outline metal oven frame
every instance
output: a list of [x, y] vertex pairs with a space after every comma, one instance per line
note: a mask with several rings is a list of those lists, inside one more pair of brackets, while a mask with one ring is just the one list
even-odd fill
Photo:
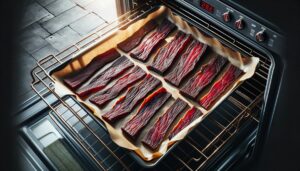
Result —
[[[73, 59], [104, 41], [117, 31], [118, 29], [122, 29], [156, 9], [159, 5], [164, 5], [168, 7], [177, 15], [179, 15], [189, 23], [198, 28], [207, 34], [217, 38], [224, 44], [242, 53], [247, 56], [256, 56], [261, 58], [260, 65], [254, 77], [244, 83], [221, 104], [216, 111], [205, 118], [205, 122], [191, 133], [186, 139], [176, 145], [172, 146], [168, 155], [180, 162], [180, 169], [197, 170], [210, 167], [215, 163], [215, 167], [225, 154], [234, 151], [232, 145], [237, 142], [245, 142], [245, 152], [250, 146], [254, 147], [254, 155], [257, 155], [264, 142], [263, 139], [267, 135], [280, 85], [281, 76], [284, 69], [283, 62], [279, 55], [271, 52], [259, 46], [254, 42], [250, 41], [245, 37], [237, 34], [228, 28], [224, 27], [220, 27], [219, 23], [206, 19], [209, 18], [204, 12], [201, 17], [176, 3], [164, 1], [159, 2], [151, 0], [139, 5], [133, 2], [134, 9], [124, 14], [116, 20], [63, 51], [55, 55], [48, 56], [38, 61], [36, 66], [32, 71], [33, 80], [31, 87], [51, 111], [50, 116], [59, 120], [69, 130], [80, 147], [96, 162], [100, 169], [106, 170], [112, 169], [106, 167], [102, 161], [98, 161], [80, 137], [76, 136], [76, 134], [68, 124], [61, 116], [60, 109], [62, 107], [71, 112], [87, 127], [96, 138], [109, 152], [109, 154], [115, 158], [117, 163], [121, 164], [126, 170], [130, 170], [131, 165], [121, 160], [128, 155], [125, 151], [124, 155], [115, 154], [119, 147], [112, 149], [94, 132], [73, 107], [65, 101], [65, 98], [56, 93], [53, 87], [53, 81], [50, 75], [53, 70], [66, 64]], [[151, 163], [145, 163], [139, 157], [135, 157], [144, 167], [152, 167], [157, 165], [163, 158]], [[204, 140], [208, 139], [201, 149], [197, 142], [199, 138]], [[228, 124], [223, 124], [214, 117], [220, 117], [220, 115], [226, 115], [223, 119]], [[186, 154], [182, 148], [189, 148], [193, 150], [190, 154]], [[209, 137], [200, 130], [205, 129], [210, 135]], [[169, 168], [168, 164], [164, 164], [166, 168]], [[224, 165], [224, 161], [218, 166]], [[235, 39], [238, 35], [239, 39]], [[211, 129], [211, 125], [215, 126]]]

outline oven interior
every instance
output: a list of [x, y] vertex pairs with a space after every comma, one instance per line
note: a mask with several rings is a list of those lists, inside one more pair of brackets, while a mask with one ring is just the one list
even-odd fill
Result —
[[[270, 102], [268, 100], [276, 95], [269, 91], [278, 70], [276, 66], [280, 63], [275, 55], [242, 38], [236, 38], [234, 34], [210, 21], [192, 12], [176, 3], [170, 3], [166, 1], [146, 1], [142, 3], [132, 2], [133, 9], [119, 17], [119, 19], [85, 38], [67, 49], [56, 55], [50, 55], [37, 62], [37, 67], [33, 69], [32, 74], [34, 81], [32, 84], [32, 88], [48, 107], [40, 116], [40, 117], [22, 125], [22, 135], [26, 142], [36, 147], [46, 161], [53, 164], [48, 167], [58, 168], [59, 164], [52, 161], [56, 160], [50, 157], [45, 153], [43, 145], [33, 132], [36, 124], [36, 120], [42, 120], [48, 124], [54, 125], [54, 129], [57, 128], [64, 131], [58, 133], [54, 139], [59, 140], [59, 145], [66, 144], [66, 149], [70, 148], [75, 151], [68, 155], [75, 160], [83, 161], [81, 165], [83, 169], [89, 162], [88, 167], [93, 167], [104, 170], [139, 170], [146, 167], [153, 167], [161, 169], [172, 170], [176, 169], [183, 170], [197, 170], [207, 168], [217, 164], [225, 153], [230, 151], [237, 146], [245, 143], [245, 147], [244, 151], [247, 151], [249, 146], [255, 146], [258, 131], [263, 130], [264, 125], [269, 124], [264, 120], [269, 120], [269, 116], [264, 115]], [[50, 72], [54, 69], [65, 64], [77, 55], [93, 47], [113, 34], [117, 29], [123, 29], [140, 18], [155, 10], [159, 5], [165, 5], [170, 8], [174, 14], [179, 15], [189, 23], [195, 26], [207, 34], [216, 37], [227, 46], [239, 51], [246, 56], [255, 56], [260, 58], [260, 63], [253, 77], [247, 80], [242, 84], [208, 116], [186, 138], [171, 149], [169, 153], [165, 157], [155, 161], [147, 163], [143, 161], [135, 155], [119, 147], [112, 142], [103, 125], [100, 120], [96, 119], [91, 113], [72, 96], [66, 96], [62, 97], [55, 92]], [[47, 137], [48, 133], [44, 133], [46, 138], [53, 139], [51, 136]], [[273, 87], [273, 90], [278, 88]]]

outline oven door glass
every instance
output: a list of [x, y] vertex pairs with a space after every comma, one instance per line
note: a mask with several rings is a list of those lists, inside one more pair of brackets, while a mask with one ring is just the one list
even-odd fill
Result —
[[37, 122], [25, 128], [24, 127], [25, 132], [34, 145], [35, 145], [45, 158], [51, 162], [55, 169], [60, 170], [75, 170], [79, 171], [84, 170], [79, 159], [74, 154], [74, 152], [68, 144], [59, 129], [54, 123], [50, 117], [45, 117]]

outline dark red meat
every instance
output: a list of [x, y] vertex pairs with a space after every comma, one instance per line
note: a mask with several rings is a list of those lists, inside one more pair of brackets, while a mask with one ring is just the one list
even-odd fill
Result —
[[160, 89], [156, 91], [144, 100], [139, 109], [138, 110], [137, 114], [130, 119], [122, 128], [123, 133], [124, 133], [132, 139], [134, 140], [148, 123], [150, 120], [155, 114], [164, 104], [171, 96], [165, 89], [166, 88], [160, 88]]
[[206, 49], [207, 47], [208, 46], [196, 40], [193, 40], [193, 41], [188, 47], [184, 53], [184, 54], [181, 55], [178, 62], [171, 72], [165, 77], [166, 81], [178, 87], [181, 82], [195, 67], [200, 58]]
[[112, 123], [123, 117], [127, 116], [133, 109], [136, 105], [142, 101], [148, 94], [161, 84], [161, 82], [157, 79], [150, 75], [147, 75], [143, 80], [142, 82], [132, 87], [126, 92], [125, 96], [121, 97], [116, 103], [111, 110], [101, 116], [105, 119], [105, 120]]
[[134, 66], [134, 65], [130, 60], [123, 56], [124, 57], [119, 58], [113, 62], [113, 64], [108, 68], [104, 71], [102, 72], [87, 85], [79, 89], [76, 93], [80, 96], [82, 97], [98, 91], [102, 89], [112, 80], [116, 78], [122, 74], [128, 69]]
[[178, 53], [179, 55], [190, 41], [191, 41], [192, 37], [191, 35], [187, 35], [184, 33], [180, 31], [175, 35], [174, 39], [165, 46], [161, 48], [158, 54], [151, 65], [147, 67], [161, 74], [163, 74], [170, 66], [178, 55]]
[[224, 93], [227, 88], [231, 85], [242, 75], [243, 71], [231, 64], [230, 64], [229, 68], [225, 71], [224, 75], [216, 82], [213, 85], [207, 94], [200, 99], [199, 104], [206, 109], [209, 109], [216, 99], [218, 99], [222, 93]]
[[[98, 81], [100, 77], [103, 77], [103, 74], [109, 74], [110, 71], [113, 74], [120, 71], [121, 69], [121, 71], [120, 75], [121, 74], [126, 71], [130, 68], [134, 66], [134, 65], [127, 57], [123, 56], [121, 58], [113, 62], [111, 66], [109, 66], [109, 68], [99, 74], [89, 82], [92, 83]], [[118, 68], [119, 67], [121, 68]], [[126, 69], [123, 69], [124, 68]]]
[[144, 39], [138, 47], [134, 49], [133, 50], [130, 54], [130, 56], [144, 62], [148, 59], [149, 55], [156, 45], [163, 41], [172, 30], [176, 28], [176, 26], [172, 23], [169, 20], [165, 19], [154, 32]]
[[169, 136], [169, 139], [173, 138], [176, 135], [182, 130], [186, 127], [191, 123], [202, 115], [202, 112], [196, 109], [197, 108], [193, 108], [188, 111], [187, 112], [179, 121], [176, 125], [171, 132]]
[[88, 65], [77, 72], [75, 74], [64, 79], [64, 81], [70, 88], [74, 90], [76, 89], [86, 81], [96, 72], [102, 67], [106, 64], [114, 60], [119, 57], [120, 57], [120, 54], [115, 50], [117, 49], [111, 49], [106, 52], [95, 57]]
[[151, 20], [142, 27], [130, 37], [128, 38], [124, 41], [118, 44], [117, 47], [124, 51], [126, 53], [130, 51], [138, 45], [145, 36], [146, 35], [153, 30], [154, 30], [157, 25], [157, 23], [155, 21]]
[[184, 86], [180, 91], [183, 94], [190, 97], [191, 98], [196, 99], [199, 94], [206, 86], [212, 82], [212, 81], [217, 75], [226, 63], [226, 58], [219, 56], [217, 57], [215, 57], [210, 60], [209, 63], [201, 67], [200, 71], [193, 76]]
[[164, 139], [169, 128], [178, 115], [187, 107], [187, 105], [183, 100], [179, 99], [177, 99], [169, 109], [160, 117], [158, 119], [155, 123], [151, 128], [145, 137], [144, 137], [142, 142], [153, 150], [157, 149], [157, 147], [161, 144]]
[[95, 96], [90, 99], [90, 101], [100, 107], [101, 107], [105, 104], [112, 99], [116, 97], [124, 90], [130, 86], [134, 84], [146, 76], [146, 74], [140, 67], [136, 66], [130, 72], [119, 79], [113, 86], [106, 90], [101, 92]]

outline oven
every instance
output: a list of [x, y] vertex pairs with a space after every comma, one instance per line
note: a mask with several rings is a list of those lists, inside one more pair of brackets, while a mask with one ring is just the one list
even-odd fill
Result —
[[[118, 18], [99, 30], [83, 39], [60, 53], [47, 56], [37, 62], [37, 67], [32, 70], [33, 81], [31, 86], [37, 95], [26, 102], [20, 110], [15, 119], [19, 131], [18, 146], [24, 162], [27, 166], [37, 170], [141, 170], [145, 169], [162, 170], [211, 170], [235, 168], [244, 163], [250, 162], [260, 151], [268, 134], [281, 83], [282, 75], [284, 71], [284, 63], [282, 59], [285, 40], [283, 34], [278, 28], [259, 16], [254, 14], [236, 1], [226, 0], [179, 0], [171, 1], [149, 0], [145, 1], [124, 1], [115, 4], [118, 6]], [[206, 34], [216, 38], [223, 44], [247, 56], [259, 57], [260, 63], [253, 77], [244, 82], [211, 113], [183, 140], [175, 146], [162, 158], [154, 162], [148, 163], [143, 161], [128, 150], [123, 149], [112, 142], [103, 123], [98, 119], [82, 104], [72, 96], [62, 96], [56, 92], [49, 72], [61, 65], [69, 61], [110, 37], [114, 32], [120, 29], [125, 29], [132, 23], [152, 12], [160, 6], [165, 6], [171, 9], [172, 13], [181, 17], [187, 22]]]

